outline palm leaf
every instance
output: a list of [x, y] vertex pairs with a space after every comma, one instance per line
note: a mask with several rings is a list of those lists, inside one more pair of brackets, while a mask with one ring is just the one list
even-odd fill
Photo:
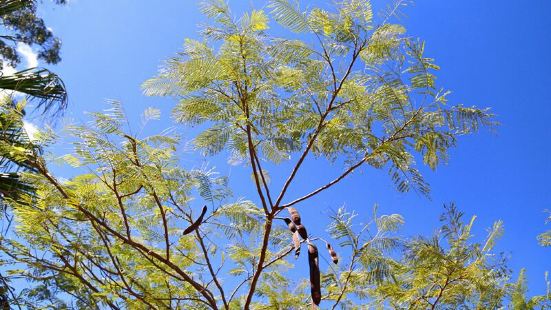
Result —
[[27, 6], [31, 5], [35, 1], [14, 0], [3, 0], [1, 1], [0, 2], [0, 16], [4, 16], [10, 14]]
[[4, 108], [0, 113], [0, 199], [11, 199], [20, 202], [25, 201], [24, 197], [27, 197], [33, 193], [34, 189], [31, 185], [21, 179], [18, 171], [22, 169], [33, 172], [34, 168], [29, 159], [29, 154], [41, 151], [30, 142], [28, 137], [23, 128], [23, 122], [20, 120], [22, 115], [11, 109]]
[[37, 100], [37, 109], [42, 109], [44, 114], [51, 111], [60, 112], [66, 108], [68, 99], [66, 88], [62, 80], [55, 74], [46, 69], [40, 68], [32, 68], [16, 72], [14, 75], [0, 76], [0, 89], [16, 91], [27, 95], [30, 99]]
[[10, 199], [16, 201], [21, 204], [25, 204], [26, 199], [23, 197], [28, 197], [33, 195], [35, 188], [31, 185], [21, 179], [19, 173], [0, 173], [0, 201], [6, 199]]

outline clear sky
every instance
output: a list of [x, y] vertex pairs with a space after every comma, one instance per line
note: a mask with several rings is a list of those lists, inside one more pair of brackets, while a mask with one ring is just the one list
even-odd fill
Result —
[[[384, 213], [402, 213], [407, 221], [403, 232], [408, 235], [430, 234], [436, 230], [443, 203], [454, 201], [469, 216], [478, 215], [474, 232], [482, 238], [495, 220], [502, 219], [505, 224], [505, 234], [496, 247], [510, 256], [510, 266], [516, 271], [526, 266], [531, 293], [544, 293], [544, 272], [551, 269], [551, 248], [540, 247], [535, 239], [538, 234], [551, 228], [551, 224], [545, 225], [545, 209], [551, 209], [551, 76], [551, 2], [547, 0], [516, 1], [508, 0], [425, 0], [408, 7], [402, 20], [410, 35], [420, 37], [427, 42], [426, 53], [442, 67], [438, 80], [439, 85], [454, 91], [449, 102], [491, 107], [501, 125], [495, 133], [484, 132], [460, 139], [458, 147], [452, 150], [449, 163], [438, 168], [435, 172], [423, 170], [432, 187], [432, 200], [413, 193], [397, 194], [386, 172], [366, 168], [310, 203], [299, 206], [309, 225], [309, 230], [318, 234], [323, 234], [328, 211], [344, 205], [361, 213], [364, 220], [370, 219], [372, 205], [377, 202]], [[72, 0], [66, 7], [46, 7], [42, 11], [47, 23], [63, 41], [62, 62], [51, 68], [64, 79], [69, 91], [70, 105], [67, 117], [78, 121], [86, 119], [82, 111], [98, 111], [106, 108], [105, 99], [119, 99], [138, 128], [139, 114], [148, 106], [160, 107], [166, 120], [149, 126], [145, 132], [157, 132], [171, 125], [168, 115], [176, 100], [143, 96], [139, 84], [155, 74], [162, 61], [172, 56], [181, 49], [185, 37], [197, 37], [198, 23], [204, 22], [195, 1], [177, 0], [150, 1], [140, 0]], [[182, 152], [183, 162], [188, 166], [198, 165], [207, 160], [222, 173], [230, 175], [236, 196], [254, 197], [247, 167], [229, 167], [223, 158], [201, 159]], [[340, 165], [330, 166], [323, 160], [308, 165], [300, 175], [298, 186], [291, 191], [290, 196], [312, 189], [318, 180], [331, 180], [341, 169]], [[230, 0], [230, 6], [238, 11], [265, 7], [265, 1], [246, 1]], [[271, 171], [274, 187], [287, 173], [287, 165]], [[192, 138], [187, 128], [177, 127], [186, 140]], [[325, 2], [301, 0], [304, 6]], [[377, 0], [374, 8], [380, 8], [384, 1]], [[56, 152], [69, 152], [68, 148]]]

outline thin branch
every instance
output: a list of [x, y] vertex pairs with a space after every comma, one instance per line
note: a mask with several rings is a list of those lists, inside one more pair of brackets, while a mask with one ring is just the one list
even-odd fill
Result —
[[342, 299], [348, 287], [349, 282], [352, 274], [352, 270], [354, 269], [355, 265], [355, 263], [357, 251], [353, 251], [355, 252], [351, 261], [348, 269], [348, 273], [343, 284], [340, 292], [336, 300], [331, 309], [334, 310], [340, 302]]
[[271, 212], [268, 209], [266, 201], [264, 194], [260, 185], [259, 174], [256, 164], [255, 157], [256, 157], [253, 144], [252, 137], [251, 128], [249, 123], [247, 123], [246, 127], [247, 139], [248, 143], [249, 155], [253, 172], [256, 187], [258, 195], [261, 200], [262, 206], [266, 215], [267, 215]]
[[290, 175], [287, 179], [277, 199], [274, 207], [278, 209], [281, 202], [286, 192], [309, 152], [317, 138], [320, 133], [325, 126], [325, 121], [332, 109], [333, 105], [339, 94], [341, 90], [344, 83], [352, 71], [352, 69], [361, 51], [365, 46], [363, 43], [359, 48], [356, 45], [352, 57], [352, 59], [345, 73], [336, 89], [333, 93], [331, 99], [327, 108], [325, 112], [321, 117], [317, 127], [309, 140], [307, 146], [301, 155], [299, 159], [295, 165]]
[[264, 228], [264, 231], [262, 244], [259, 259], [256, 270], [253, 275], [251, 283], [248, 294], [247, 293], [246, 301], [244, 305], [244, 309], [249, 309], [250, 303], [252, 302], [252, 298], [255, 292], [256, 285], [261, 274], [264, 268], [264, 263], [266, 256], [267, 249], [269, 241], [270, 234], [273, 222], [272, 221], [274, 214], [273, 214], [275, 210], [271, 210], [273, 211], [267, 216], [266, 221]]
[[113, 176], [113, 185], [112, 190], [116, 196], [118, 205], [123, 218], [123, 222], [126, 230], [127, 237], [131, 240], [131, 232], [129, 223], [124, 204], [123, 205], [122, 198], [117, 190], [116, 175], [116, 170], [112, 168]]
[[253, 154], [256, 161], [260, 176], [266, 192], [266, 195], [270, 204], [271, 209], [272, 208], [274, 207], [271, 196], [270, 192], [269, 187], [265, 178], [261, 164], [257, 154], [255, 150], [255, 148], [253, 148]]
[[[264, 265], [263, 265], [262, 269], [266, 269], [267, 268], [278, 261], [282, 259], [291, 253], [295, 249], [293, 244], [291, 245], [289, 249], [285, 250], [285, 248], [282, 252], [269, 262]], [[234, 290], [231, 295], [229, 299], [230, 303], [238, 291], [242, 286], [254, 276], [250, 275], [244, 279]], [[301, 240], [301, 244], [302, 243], [306, 242], [306, 240]]]
[[352, 172], [359, 167], [367, 160], [367, 156], [366, 156], [352, 166], [350, 167], [343, 173], [341, 175], [325, 185], [301, 197], [281, 206], [280, 209], [284, 209], [307, 199], [327, 189], [339, 182]]
[[[106, 238], [96, 225], [97, 224], [93, 223], [92, 224], [98, 233], [111, 260], [116, 270], [118, 275], [122, 281], [125, 286], [125, 289], [132, 295], [140, 300], [151, 308], [156, 309], [154, 306], [144, 299], [144, 297], [137, 293], [132, 289], [128, 283], [124, 274], [119, 265], [119, 261], [111, 251], [111, 246]], [[118, 284], [115, 280], [114, 283]]]
[[217, 277], [216, 273], [213, 268], [209, 256], [208, 251], [204, 243], [203, 238], [200, 233], [199, 229], [198, 228], [195, 232], [203, 253], [208, 269], [212, 277], [212, 279], [217, 287], [221, 295], [221, 296], [225, 309], [229, 309], [229, 306], [227, 301], [226, 300], [224, 290], [219, 281]]
[[196, 281], [183, 270], [171, 261], [165, 257], [148, 248], [147, 246], [133, 240], [129, 239], [110, 226], [87, 209], [80, 205], [81, 204], [71, 202], [71, 197], [60, 184], [48, 171], [42, 163], [37, 161], [35, 163], [38, 170], [58, 191], [67, 201], [70, 204], [86, 216], [89, 220], [94, 222], [105, 229], [108, 232], [126, 244], [137, 250], [141, 254], [148, 259], [154, 258], [173, 270], [179, 275], [205, 298], [213, 309], [218, 309], [214, 296], [208, 289]]
[[404, 135], [406, 136], [398, 135], [402, 132], [416, 119], [422, 109], [420, 108], [411, 116], [412, 117], [408, 120], [389, 137], [385, 139], [383, 139], [381, 143], [372, 153], [365, 156], [359, 161], [350, 167], [339, 176], [330, 182], [319, 188], [301, 197], [279, 207], [280, 210], [289, 207], [307, 199], [325, 190], [339, 182], [368, 160], [370, 156], [377, 154], [377, 149], [381, 147], [387, 143], [410, 137], [408, 135]]
[[[165, 243], [166, 251], [166, 259], [170, 261], [170, 249], [169, 232], [168, 223], [166, 215], [166, 211], [161, 202], [161, 201], [154, 188], [152, 186], [151, 190], [151, 194], [153, 197], [160, 212], [163, 226]], [[139, 157], [137, 151], [137, 141], [133, 138], [127, 135], [124, 136], [131, 142], [134, 161], [131, 160], [139, 169], [143, 177], [149, 182], [149, 179], [142, 169], [143, 167], [139, 160]]]

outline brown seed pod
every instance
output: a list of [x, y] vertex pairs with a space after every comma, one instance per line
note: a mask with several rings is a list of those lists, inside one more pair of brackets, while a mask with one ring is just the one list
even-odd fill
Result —
[[297, 225], [300, 225], [301, 223], [301, 219], [300, 215], [296, 209], [291, 207], [289, 207], [288, 210], [291, 216], [291, 220]]
[[194, 223], [184, 230], [183, 235], [186, 235], [194, 231], [202, 224], [203, 218], [206, 213], [207, 209], [207, 206], [205, 205], [202, 210], [201, 214]]
[[296, 226], [297, 231], [301, 238], [305, 240], [309, 238], [308, 237], [307, 231], [304, 225], [301, 224]]
[[298, 258], [300, 254], [301, 248], [301, 244], [298, 233], [296, 230], [293, 234], [293, 238], [292, 236], [295, 252], [295, 258]]
[[311, 294], [312, 300], [315, 305], [319, 305], [321, 298], [320, 272], [319, 266], [319, 262], [318, 249], [314, 244], [310, 243], [308, 245], [308, 257], [310, 274]]
[[288, 225], [289, 230], [294, 234], [297, 229], [296, 225], [291, 221], [292, 220], [288, 218], [284, 218], [285, 223]]
[[326, 243], [327, 248], [334, 264], [338, 264], [338, 256], [337, 254], [332, 247], [330, 243]]

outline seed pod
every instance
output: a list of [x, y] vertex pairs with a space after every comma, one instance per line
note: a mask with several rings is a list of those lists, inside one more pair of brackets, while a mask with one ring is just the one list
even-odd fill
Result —
[[300, 215], [296, 209], [291, 207], [289, 207], [288, 210], [291, 216], [291, 220], [297, 225], [300, 225], [301, 223], [301, 219]]
[[288, 225], [289, 230], [294, 234], [297, 229], [296, 225], [291, 221], [292, 220], [288, 218], [284, 218], [285, 223]]
[[295, 258], [298, 258], [300, 254], [301, 248], [301, 244], [298, 233], [299, 232], [295, 231], [292, 236], [295, 252]]
[[194, 223], [184, 230], [183, 235], [186, 235], [196, 230], [201, 224], [203, 220], [204, 215], [205, 215], [207, 210], [207, 206], [205, 205], [202, 210], [201, 214]]
[[308, 235], [306, 229], [304, 225], [301, 224], [296, 226], [297, 231], [301, 238], [305, 240], [308, 239]]
[[326, 243], [327, 248], [334, 264], [338, 264], [338, 259], [339, 261], [337, 254], [332, 247], [330, 243]]
[[321, 298], [320, 274], [319, 263], [318, 249], [314, 244], [310, 243], [308, 245], [308, 257], [310, 274], [311, 294], [312, 300], [315, 305], [319, 305]]

